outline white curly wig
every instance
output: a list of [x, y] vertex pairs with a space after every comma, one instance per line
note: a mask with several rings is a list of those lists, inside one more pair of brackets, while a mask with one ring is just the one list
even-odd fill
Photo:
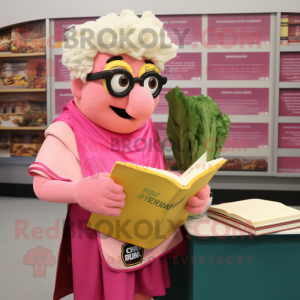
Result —
[[[133, 13], [135, 12], [128, 10], [123, 10], [120, 16], [113, 13], [109, 14], [94, 21], [90, 21], [80, 25], [76, 25], [74, 29], [66, 32], [66, 36], [72, 36], [72, 39], [62, 44], [63, 52], [62, 62], [70, 71], [71, 81], [79, 78], [85, 83], [87, 74], [91, 72], [93, 68], [94, 58], [98, 52], [114, 55], [126, 54], [139, 60], [145, 59], [154, 60], [156, 65], [160, 70], [164, 70], [164, 63], [175, 57], [177, 52], [178, 46], [172, 43], [165, 30], [163, 30], [163, 23], [149, 11], [144, 12], [140, 18]], [[87, 36], [93, 32], [93, 37], [90, 43], [84, 42], [84, 49], [81, 44], [81, 38]], [[130, 30], [134, 32], [128, 38], [132, 42], [131, 46], [124, 42], [124, 37]], [[101, 30], [102, 41], [99, 45], [98, 39], [98, 35]], [[102, 33], [106, 30], [110, 31], [113, 30], [116, 34], [113, 36], [110, 32]], [[70, 42], [76, 38], [78, 42], [73, 44]], [[142, 31], [143, 36], [142, 41], [139, 35]], [[154, 40], [153, 36], [157, 36], [157, 40]], [[147, 46], [153, 44], [151, 48]], [[108, 47], [111, 43], [112, 47]], [[121, 33], [123, 32], [123, 38]]]

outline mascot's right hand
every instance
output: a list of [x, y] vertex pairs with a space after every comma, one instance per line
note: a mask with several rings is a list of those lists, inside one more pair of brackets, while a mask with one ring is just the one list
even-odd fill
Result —
[[117, 216], [121, 213], [121, 209], [125, 204], [125, 195], [123, 191], [123, 187], [115, 183], [113, 179], [109, 178], [109, 174], [104, 173], [100, 173], [90, 177], [85, 178], [76, 183], [76, 188], [75, 195], [77, 203], [83, 208], [91, 212], [101, 215], [113, 216]]

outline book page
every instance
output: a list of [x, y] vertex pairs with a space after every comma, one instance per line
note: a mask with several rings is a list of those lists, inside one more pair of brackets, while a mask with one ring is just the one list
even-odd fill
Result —
[[297, 210], [289, 207], [278, 202], [271, 201], [258, 199], [248, 199], [250, 200], [245, 200], [217, 205], [210, 208], [213, 211], [219, 212], [228, 216], [233, 217], [232, 215], [238, 216], [245, 220], [249, 220], [247, 223], [259, 225], [259, 223], [266, 222], [270, 222], [274, 221], [274, 223], [279, 220], [283, 221], [287, 220], [300, 218], [300, 212]]
[[224, 159], [222, 158], [217, 158], [219, 159], [211, 160], [211, 161], [199, 164], [197, 164], [198, 160], [192, 167], [194, 168], [190, 171], [192, 172], [187, 173], [185, 177], [181, 180], [183, 186], [188, 186], [189, 182], [195, 177], [213, 166], [219, 163]]
[[197, 166], [203, 165], [202, 164], [207, 162], [207, 152], [205, 152], [196, 162], [181, 175], [181, 179], [184, 180], [188, 174], [190, 174], [193, 170], [197, 168]]
[[189, 183], [194, 177], [203, 172], [209, 168], [215, 165], [223, 160], [223, 158], [219, 158], [208, 162], [206, 162], [207, 156], [207, 152], [205, 152], [193, 165], [180, 176], [178, 176], [170, 171], [164, 170], [133, 164], [132, 165], [140, 167], [142, 169], [148, 169], [167, 176], [173, 179], [179, 183], [183, 186], [188, 186]]
[[[146, 169], [151, 170], [169, 177], [173, 179], [179, 183], [182, 184], [181, 176], [178, 176], [170, 171], [158, 169], [156, 168], [149, 167], [133, 164], [130, 165], [137, 166], [138, 168], [136, 169]], [[178, 175], [180, 175], [179, 172]]]

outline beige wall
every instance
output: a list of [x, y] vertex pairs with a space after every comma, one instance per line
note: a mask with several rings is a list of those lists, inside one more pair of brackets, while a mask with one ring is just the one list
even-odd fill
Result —
[[300, 12], [300, 1], [298, 0], [241, 0], [153, 0], [149, 1], [143, 0], [128, 0], [124, 1], [108, 0], [86, 0], [82, 1], [74, 0], [53, 0], [49, 1], [45, 0], [14, 0], [15, 1], [0, 0], [0, 28], [18, 23], [40, 19], [63, 18], [97, 16], [101, 16], [112, 12], [119, 13], [124, 9], [133, 9], [137, 15], [146, 10], [151, 10], [156, 14], [201, 14], [224, 13], [245, 13], [266, 12], [270, 13], [275, 12]]

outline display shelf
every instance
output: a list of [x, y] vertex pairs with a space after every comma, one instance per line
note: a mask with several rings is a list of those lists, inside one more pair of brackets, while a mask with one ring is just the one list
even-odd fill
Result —
[[[300, 123], [300, 117], [294, 116], [296, 117], [292, 116], [289, 117], [285, 116], [281, 116], [283, 117], [279, 117], [278, 122], [281, 123]], [[300, 154], [300, 151], [299, 152]]]
[[[1, 120], [0, 133], [6, 139], [9, 146], [9, 151], [2, 151], [0, 158], [0, 169], [6, 174], [1, 178], [5, 181], [7, 176], [7, 182], [30, 182], [30, 177], [26, 175], [28, 167], [35, 161], [38, 152], [44, 140], [44, 132], [47, 127], [44, 122], [41, 126], [18, 126], [11, 121], [19, 116], [10, 115], [9, 122]], [[32, 87], [44, 86], [46, 88], [28, 88], [28, 86], [11, 86], [11, 89], [4, 89], [9, 87], [3, 85], [1, 80], [0, 86], [1, 104], [1, 114], [11, 114], [12, 110], [7, 102], [13, 101], [19, 105], [19, 110], [13, 110], [23, 115], [26, 108], [33, 111], [40, 110], [45, 111], [49, 106], [48, 99], [50, 90], [48, 85], [37, 85], [34, 78], [34, 85]], [[23, 53], [0, 52], [0, 69], [1, 77], [9, 77], [3, 74], [4, 62], [15, 63], [25, 62], [29, 63], [41, 59], [41, 68], [35, 66], [36, 72], [29, 73], [34, 76], [47, 76], [47, 73], [42, 68], [47, 68], [46, 60], [48, 52], [48, 48], [30, 44], [32, 45], [32, 51], [37, 51], [39, 52]], [[35, 150], [35, 152], [29, 151], [19, 156], [11, 154], [22, 154], [22, 151], [13, 151], [16, 146], [21, 146], [26, 148], [30, 144]], [[39, 109], [30, 106], [30, 101], [44, 102], [44, 104], [34, 104], [43, 108]], [[49, 37], [49, 33], [45, 32], [44, 44]], [[19, 145], [18, 141], [14, 140], [14, 136], [20, 136]], [[42, 25], [47, 20], [41, 20], [38, 26]], [[7, 109], [3, 111], [3, 103], [6, 105]], [[36, 141], [30, 140], [33, 135]], [[19, 70], [22, 71], [26, 73], [25, 69]], [[21, 29], [23, 24], [19, 24]], [[26, 179], [21, 178], [26, 176]]]
[[34, 53], [12, 53], [4, 54], [0, 54], [0, 58], [8, 58], [23, 57], [27, 57], [42, 56], [46, 56], [46, 53], [44, 52], [38, 52]]
[[23, 156], [25, 157], [0, 157], [0, 164], [15, 164], [20, 165], [20, 164], [24, 165], [28, 165], [28, 166], [34, 162], [36, 158], [37, 157], [27, 157]]
[[300, 153], [299, 149], [292, 149], [278, 148], [278, 157], [300, 157]]
[[0, 130], [46, 130], [47, 127], [46, 126], [38, 127], [32, 126], [30, 127], [0, 127]]
[[[179, 49], [178, 53], [185, 52], [202, 52], [202, 65], [207, 65], [207, 53], [212, 52], [261, 52], [265, 51], [270, 53], [270, 80], [253, 81], [249, 80], [232, 81], [208, 80], [204, 71], [202, 81], [182, 80], [169, 80], [165, 87], [173, 88], [177, 85], [183, 88], [196, 88], [201, 87], [202, 93], [206, 93], [208, 88], [234, 88], [239, 87], [248, 88], [269, 88], [270, 92], [269, 100], [269, 116], [258, 116], [256, 117], [264, 120], [255, 121], [255, 116], [247, 116], [248, 122], [255, 123], [269, 123], [269, 149], [257, 149], [259, 153], [264, 153], [268, 156], [269, 172], [249, 171], [221, 171], [216, 174], [220, 181], [226, 181], [226, 177], [234, 178], [231, 177], [241, 177], [244, 182], [258, 178], [258, 183], [261, 180], [276, 180], [276, 177], [300, 177], [300, 174], [288, 173], [277, 173], [277, 159], [282, 149], [277, 149], [278, 145], [278, 124], [286, 121], [287, 117], [279, 117], [279, 89], [300, 89], [300, 82], [279, 82], [280, 66], [280, 53], [289, 52], [300, 52], [300, 45], [280, 47], [280, 13], [271, 15], [271, 39], [272, 43], [269, 45], [262, 45], [262, 48], [240, 49], [238, 44], [234, 49], [211, 49], [201, 46], [197, 49], [190, 46], [184, 49]], [[27, 92], [47, 92], [47, 111], [48, 125], [55, 117], [55, 89], [70, 89], [70, 82], [56, 82], [55, 77], [47, 76], [47, 89], [32, 89], [0, 90], [0, 93]], [[63, 50], [57, 48], [53, 49], [47, 48], [47, 53], [23, 53], [0, 54], [0, 62], [4, 60], [3, 58], [14, 60], [21, 60], [22, 58], [33, 56], [42, 56], [49, 60], [55, 61], [55, 55], [61, 55]], [[6, 168], [10, 164], [15, 164], [16, 169], [18, 164], [22, 164], [23, 168], [34, 161], [36, 157], [14, 157], [0, 158], [0, 164], [6, 164]], [[22, 128], [18, 127], [0, 127], [0, 130], [12, 130], [13, 133], [17, 130], [40, 130], [38, 134], [42, 134], [46, 127], [26, 127]], [[48, 18], [46, 21], [46, 40], [50, 36], [54, 36], [54, 24], [50, 26]], [[206, 15], [202, 15], [202, 27], [206, 29], [208, 20]], [[299, 117], [288, 117], [288, 123], [299, 123]], [[239, 122], [245, 121], [244, 117], [236, 116], [232, 116], [232, 120]], [[163, 115], [164, 121], [167, 122], [167, 115]], [[159, 123], [160, 118], [155, 117]], [[246, 154], [250, 155], [252, 149]], [[259, 152], [262, 150], [266, 152]]]
[[243, 176], [241, 177], [247, 176], [254, 177], [258, 176], [267, 177], [272, 177], [276, 175], [276, 173], [274, 172], [268, 172], [250, 171], [219, 171], [213, 176]]
[[279, 88], [300, 88], [300, 82], [279, 82]]
[[279, 177], [300, 177], [300, 173], [277, 173], [276, 176]]
[[0, 93], [14, 93], [18, 92], [16, 93], [31, 92], [46, 92], [47, 90], [46, 88], [43, 88], [39, 89], [0, 89]]
[[295, 52], [300, 51], [300, 45], [297, 45], [293, 46], [280, 46], [280, 52]]

